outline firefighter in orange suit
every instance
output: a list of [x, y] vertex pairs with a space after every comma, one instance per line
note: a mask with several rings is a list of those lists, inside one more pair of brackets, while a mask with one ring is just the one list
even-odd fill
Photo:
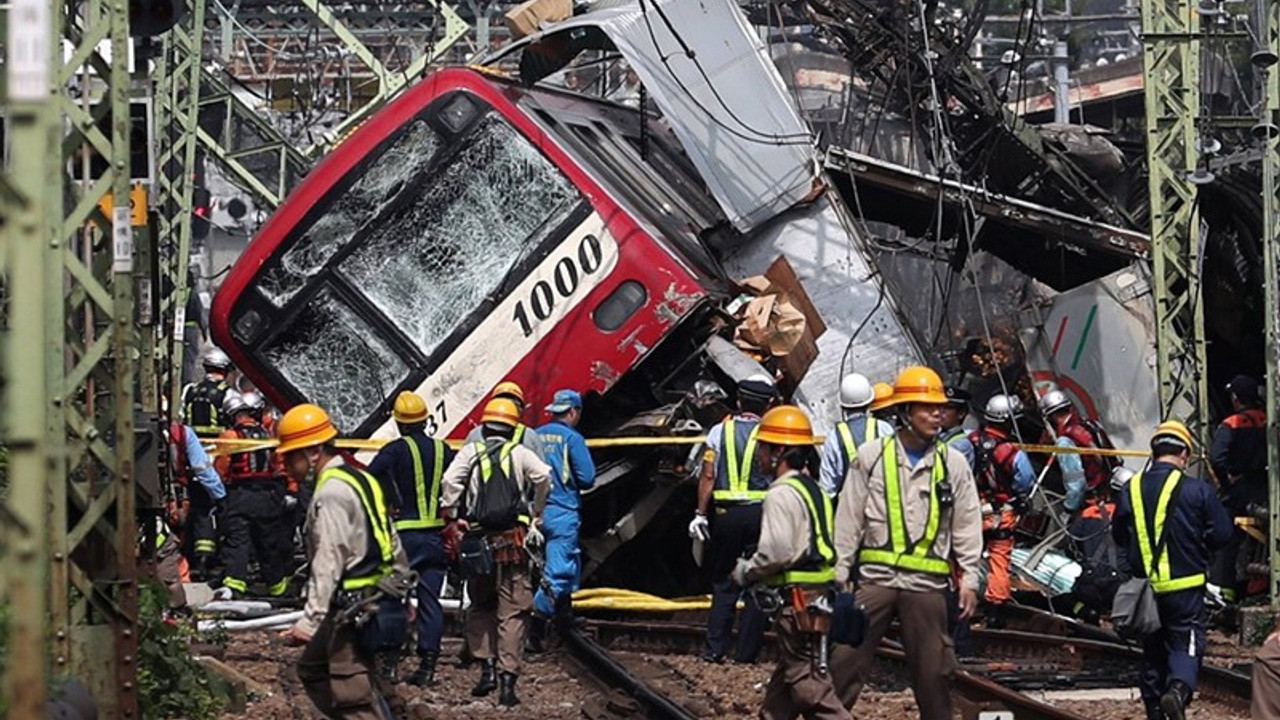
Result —
[[978, 494], [969, 465], [961, 453], [939, 441], [943, 407], [948, 401], [941, 378], [931, 369], [917, 366], [905, 369], [897, 376], [890, 401], [899, 429], [895, 435], [862, 446], [851, 466], [838, 502], [836, 520], [836, 583], [856, 582], [856, 602], [866, 610], [869, 625], [863, 642], [857, 649], [838, 644], [832, 651], [832, 675], [846, 708], [855, 704], [880, 640], [894, 616], [901, 620], [902, 637], [921, 720], [952, 720], [949, 682], [957, 666], [948, 627], [948, 591], [954, 558], [964, 578], [959, 595], [960, 619], [967, 619], [974, 613], [982, 546], [982, 521]]
[[835, 588], [833, 506], [815, 478], [819, 464], [810, 419], [796, 406], [779, 406], [764, 413], [757, 435], [763, 464], [772, 469], [775, 477], [764, 497], [759, 541], [753, 555], [737, 563], [731, 577], [741, 587], [758, 582], [779, 590], [782, 602], [774, 625], [779, 643], [779, 659], [766, 689], [760, 716], [766, 720], [791, 720], [802, 716], [810, 720], [847, 720], [851, 717], [834, 690], [822, 648], [830, 622], [830, 610]]
[[375, 668], [377, 655], [391, 646], [402, 645], [408, 627], [404, 601], [416, 580], [409, 569], [406, 556], [394, 529], [380, 485], [372, 475], [345, 462], [332, 443], [338, 434], [325, 410], [313, 404], [303, 404], [290, 409], [278, 423], [279, 453], [289, 474], [301, 483], [315, 485], [305, 524], [309, 569], [303, 618], [281, 634], [287, 643], [307, 645], [298, 661], [298, 675], [309, 696], [323, 715], [338, 720], [391, 720], [390, 699], [395, 690]]

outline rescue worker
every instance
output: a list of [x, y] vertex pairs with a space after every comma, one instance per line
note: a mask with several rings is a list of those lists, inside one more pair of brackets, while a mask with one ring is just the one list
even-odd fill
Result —
[[974, 474], [981, 503], [983, 536], [988, 563], [987, 582], [984, 598], [988, 604], [984, 612], [989, 627], [1003, 626], [1003, 605], [1011, 599], [1010, 572], [1015, 530], [1036, 478], [1032, 465], [1025, 452], [1015, 446], [1014, 427], [1023, 414], [1023, 404], [1017, 396], [998, 394], [989, 399], [983, 415], [983, 426], [969, 435], [975, 453]]
[[1189, 430], [1179, 421], [1166, 421], [1157, 426], [1151, 440], [1152, 464], [1132, 478], [1117, 500], [1113, 529], [1116, 544], [1124, 550], [1133, 575], [1151, 580], [1162, 627], [1143, 641], [1143, 667], [1138, 681], [1148, 720], [1183, 720], [1196, 685], [1205, 645], [1206, 618], [1205, 599], [1206, 573], [1212, 551], [1227, 544], [1233, 528], [1232, 519], [1207, 483], [1184, 473], [1194, 445]]
[[[268, 595], [278, 597], [284, 595], [289, 583], [285, 572], [286, 548], [291, 546], [292, 526], [286, 514], [286, 485], [281, 467], [268, 446], [259, 449], [222, 455], [215, 460], [215, 467], [226, 482], [227, 496], [220, 519], [225, 573], [222, 584], [233, 593], [232, 597], [243, 597], [248, 591], [248, 572], [252, 561], [256, 560], [260, 579], [267, 587]], [[240, 394], [232, 392], [226, 395], [221, 414], [232, 424], [222, 435], [222, 439], [264, 441], [270, 438]]]
[[962, 388], [949, 385], [945, 387], [947, 403], [942, 412], [942, 425], [943, 431], [938, 440], [960, 452], [972, 466], [974, 459], [974, 449], [964, 425], [970, 410], [971, 394]]
[[545, 408], [551, 417], [551, 421], [537, 430], [546, 451], [546, 458], [551, 468], [551, 483], [541, 528], [546, 538], [546, 552], [542, 583], [534, 598], [535, 609], [542, 617], [552, 617], [559, 610], [567, 610], [571, 594], [579, 588], [580, 558], [578, 536], [580, 525], [581, 492], [594, 486], [596, 468], [584, 438], [576, 428], [582, 416], [582, 399], [579, 393], [570, 389], [563, 389], [556, 392], [552, 403]]
[[[494, 398], [487, 403], [482, 414], [482, 441], [466, 443], [449, 465], [442, 480], [442, 514], [492, 551], [493, 566], [488, 573], [469, 577], [468, 588], [471, 604], [466, 624], [469, 648], [482, 665], [481, 677], [470, 693], [474, 697], [484, 697], [499, 688], [499, 705], [509, 707], [520, 703], [515, 691], [532, 602], [529, 559], [524, 545], [536, 546], [544, 542], [538, 525], [547, 495], [551, 469], [528, 447], [512, 439], [519, 425], [519, 407], [508, 398]], [[477, 512], [490, 501], [492, 490], [511, 486], [518, 495], [519, 513], [510, 529], [486, 527]], [[464, 554], [469, 539], [464, 537]]]
[[1252, 668], [1251, 705], [1251, 720], [1280, 720], [1280, 626], [1275, 630], [1265, 641], [1256, 653]]
[[893, 429], [887, 422], [873, 418], [867, 410], [875, 399], [873, 387], [864, 375], [852, 373], [843, 378], [838, 399], [845, 419], [836, 424], [828, 436], [839, 442], [828, 442], [823, 445], [821, 466], [819, 473], [819, 483], [825, 493], [832, 498], [837, 497], [844, 481], [850, 459], [856, 455], [857, 448], [864, 443], [892, 434]]
[[[703, 661], [722, 663], [729, 649], [740, 592], [729, 577], [738, 560], [754, 551], [759, 533], [762, 501], [771, 479], [768, 469], [761, 464], [756, 454], [758, 443], [755, 432], [761, 416], [769, 407], [776, 393], [772, 380], [760, 373], [736, 383], [738, 413], [709, 429], [697, 493], [697, 511], [688, 528], [690, 538], [707, 543], [706, 568], [712, 580], [712, 599]], [[767, 620], [752, 597], [744, 597], [744, 612], [739, 623], [734, 662], [751, 663], [758, 657]]]
[[950, 681], [956, 667], [954, 652], [949, 648], [947, 598], [953, 557], [963, 577], [959, 601], [961, 619], [967, 620], [975, 612], [982, 547], [982, 521], [977, 492], [970, 468], [959, 452], [939, 442], [942, 409], [947, 400], [941, 378], [930, 368], [917, 366], [904, 369], [896, 379], [891, 403], [899, 418], [897, 434], [860, 447], [839, 498], [836, 518], [837, 584], [856, 582], [856, 601], [868, 614], [868, 629], [858, 649], [837, 645], [832, 654], [832, 679], [844, 705], [851, 708], [857, 700], [880, 640], [894, 616], [900, 618], [903, 642], [921, 720], [952, 720]]
[[[1076, 603], [1073, 609], [1076, 616], [1096, 625], [1101, 615], [1110, 613], [1120, 584], [1132, 577], [1123, 553], [1114, 542], [1111, 526], [1115, 513], [1115, 501], [1088, 503], [1067, 528], [1073, 555], [1082, 568], [1073, 586]], [[1125, 491], [1135, 473], [1122, 466], [1115, 469], [1109, 482], [1112, 498]]]
[[372, 475], [345, 462], [332, 442], [338, 434], [325, 410], [311, 403], [292, 407], [278, 423], [278, 452], [289, 475], [302, 484], [316, 486], [307, 512], [306, 529], [309, 569], [303, 618], [281, 634], [287, 644], [306, 645], [297, 663], [298, 677], [320, 713], [336, 720], [390, 720], [394, 688], [386, 683], [386, 674], [375, 671], [375, 654], [392, 644], [404, 642], [404, 601], [414, 582], [400, 540], [392, 524], [381, 487]]
[[[519, 416], [523, 418], [527, 405], [523, 389], [517, 382], [506, 380], [497, 385], [491, 395], [489, 400], [501, 398], [509, 400], [515, 403]], [[538, 458], [542, 459], [546, 457], [541, 439], [536, 432], [531, 432], [523, 422], [518, 422], [512, 437], [513, 441], [524, 445], [536, 454]], [[483, 440], [482, 426], [477, 426], [470, 431], [466, 438], [467, 444]]]
[[383, 447], [368, 466], [368, 471], [379, 480], [392, 508], [395, 528], [405, 549], [411, 569], [417, 574], [416, 651], [420, 666], [406, 679], [410, 684], [421, 687], [433, 685], [441, 647], [444, 619], [440, 598], [449, 563], [442, 531], [446, 523], [438, 513], [444, 469], [452, 462], [455, 452], [442, 440], [429, 437], [425, 432], [429, 413], [423, 398], [413, 392], [405, 391], [396, 396], [393, 406], [393, 417], [401, 437]]
[[[836, 695], [820, 646], [830, 625], [830, 609], [834, 594], [835, 560], [832, 501], [813, 478], [819, 460], [809, 419], [797, 406], [777, 406], [763, 416], [757, 436], [759, 452], [764, 465], [772, 467], [775, 478], [764, 498], [758, 549], [748, 558], [739, 560], [732, 574], [735, 583], [743, 587], [760, 582], [780, 592], [781, 606], [774, 626], [778, 639], [778, 662], [766, 688], [760, 717], [769, 720], [817, 719], [848, 720], [851, 716]], [[810, 611], [815, 604], [826, 607], [826, 612]]]
[[218, 437], [226, 427], [226, 419], [221, 416], [221, 409], [227, 393], [231, 389], [228, 376], [233, 367], [230, 359], [225, 352], [215, 347], [206, 352], [202, 359], [205, 375], [201, 382], [185, 387], [182, 397], [182, 405], [185, 423], [193, 428], [198, 436], [203, 439], [210, 439]]
[[178, 486], [184, 490], [187, 497], [186, 502], [179, 502], [170, 510], [171, 522], [183, 528], [182, 554], [189, 561], [191, 578], [196, 581], [212, 580], [217, 551], [216, 510], [226, 496], [226, 489], [213, 464], [192, 428], [176, 421], [170, 423], [168, 436], [171, 471]]
[[[1234, 412], [1223, 421], [1215, 431], [1209, 456], [1210, 465], [1221, 489], [1221, 497], [1229, 513], [1236, 517], [1249, 515], [1249, 504], [1268, 507], [1267, 480], [1266, 415], [1261, 403], [1257, 381], [1247, 375], [1238, 375], [1227, 385]], [[1238, 566], [1238, 556], [1245, 537], [1243, 531], [1235, 530], [1232, 539], [1215, 560], [1212, 580], [1222, 588], [1224, 599], [1233, 605], [1243, 598], [1247, 577]]]
[[[1053, 455], [1060, 469], [1065, 492], [1063, 507], [1069, 513], [1077, 513], [1088, 503], [1105, 503], [1109, 499], [1111, 473], [1122, 464], [1118, 459], [1096, 454], [1064, 452]], [[1038, 407], [1045, 421], [1053, 443], [1059, 447], [1081, 449], [1098, 449], [1110, 444], [1104, 431], [1096, 422], [1083, 420], [1065, 393], [1057, 389], [1052, 389], [1039, 398]]]
[[873, 400], [868, 410], [872, 416], [891, 425], [896, 419], [895, 413], [892, 407], [892, 400], [893, 384], [878, 382], [873, 385]]

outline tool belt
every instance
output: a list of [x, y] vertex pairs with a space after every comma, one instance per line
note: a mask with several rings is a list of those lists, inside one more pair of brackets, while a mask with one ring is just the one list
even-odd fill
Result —
[[524, 547], [526, 531], [525, 526], [520, 525], [510, 530], [490, 534], [488, 538], [493, 549], [494, 559], [498, 565], [522, 565], [528, 563], [529, 557]]
[[458, 550], [458, 560], [459, 572], [466, 578], [480, 577], [493, 574], [498, 566], [521, 565], [528, 563], [529, 557], [523, 546], [526, 532], [522, 525], [510, 530], [498, 532], [477, 531], [468, 533], [463, 537]]
[[832, 614], [832, 592], [830, 588], [820, 587], [809, 587], [796, 585], [782, 589], [783, 600], [788, 600], [794, 613], [797, 629], [804, 633], [824, 636], [830, 631]]

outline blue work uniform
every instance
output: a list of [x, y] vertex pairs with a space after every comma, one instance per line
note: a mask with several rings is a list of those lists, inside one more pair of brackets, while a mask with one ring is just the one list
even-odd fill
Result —
[[417, 651], [419, 655], [439, 655], [444, 620], [440, 596], [449, 565], [442, 532], [445, 521], [438, 516], [443, 471], [453, 459], [455, 452], [443, 441], [431, 438], [422, 433], [414, 433], [389, 443], [375, 457], [368, 467], [370, 474], [377, 478], [393, 510], [393, 525], [399, 535], [411, 568], [418, 574]]
[[534, 610], [547, 617], [555, 613], [558, 600], [564, 602], [579, 586], [581, 567], [581, 553], [578, 542], [580, 524], [581, 492], [592, 487], [595, 481], [595, 465], [582, 434], [571, 426], [558, 420], [554, 420], [536, 430], [545, 452], [545, 460], [551, 468], [551, 486], [543, 513], [542, 527], [546, 540], [546, 558], [542, 582], [534, 598]]
[[750, 594], [743, 594], [729, 577], [739, 558], [751, 556], [757, 547], [762, 516], [762, 501], [772, 480], [771, 473], [756, 462], [756, 430], [761, 419], [752, 413], [741, 413], [712, 427], [708, 433], [707, 448], [715, 454], [714, 471], [713, 510], [710, 517], [710, 536], [706, 551], [706, 567], [712, 579], [712, 603], [708, 618], [708, 629], [705, 656], [719, 660], [727, 653], [734, 624], [737, 603], [741, 594], [745, 608], [738, 624], [738, 640], [734, 659], [738, 662], [754, 662], [759, 655], [767, 619]]
[[893, 429], [888, 423], [872, 418], [868, 412], [856, 411], [849, 414], [846, 419], [836, 424], [827, 435], [822, 447], [818, 483], [823, 492], [833, 500], [838, 497], [848, 471], [850, 458], [856, 455], [857, 448], [866, 442], [893, 435]]
[[975, 451], [967, 430], [961, 425], [941, 432], [938, 441], [960, 452], [965, 458], [970, 467], [973, 467], [975, 459]]
[[206, 580], [212, 562], [218, 551], [215, 512], [218, 503], [226, 497], [225, 485], [215, 469], [196, 432], [191, 426], [179, 424], [182, 443], [181, 448], [175, 448], [176, 455], [174, 471], [180, 482], [185, 481], [190, 506], [183, 535], [183, 555], [196, 566], [196, 573]]
[[[1162, 627], [1143, 641], [1143, 665], [1139, 683], [1143, 700], [1156, 701], [1169, 689], [1170, 682], [1180, 681], [1195, 690], [1205, 645], [1206, 613], [1204, 604], [1205, 578], [1213, 551], [1229, 542], [1234, 523], [1209, 484], [1180, 472], [1173, 464], [1158, 461], [1132, 479], [1124, 491], [1118, 493], [1112, 530], [1117, 546], [1122, 549], [1134, 577], [1152, 577]], [[1148, 558], [1160, 541], [1161, 533], [1170, 534], [1161, 557]], [[1133, 493], [1138, 491], [1142, 507], [1141, 518], [1136, 515]], [[1181, 476], [1181, 489], [1172, 488], [1179, 481], [1174, 472]], [[1142, 522], [1146, 533], [1138, 532], [1137, 522]]]

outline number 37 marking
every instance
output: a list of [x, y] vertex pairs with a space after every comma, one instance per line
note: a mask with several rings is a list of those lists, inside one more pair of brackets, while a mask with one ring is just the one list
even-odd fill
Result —
[[600, 269], [603, 259], [603, 253], [599, 239], [589, 233], [580, 242], [575, 256], [571, 255], [560, 259], [555, 266], [551, 283], [541, 279], [533, 286], [527, 299], [519, 300], [514, 310], [514, 320], [520, 324], [524, 337], [531, 336], [536, 325], [550, 317], [558, 299], [567, 299], [576, 291], [582, 279]]
[[428, 437], [434, 437], [440, 432], [442, 427], [448, 420], [445, 401], [441, 400], [435, 407], [433, 412], [428, 418], [426, 424], [425, 431]]

